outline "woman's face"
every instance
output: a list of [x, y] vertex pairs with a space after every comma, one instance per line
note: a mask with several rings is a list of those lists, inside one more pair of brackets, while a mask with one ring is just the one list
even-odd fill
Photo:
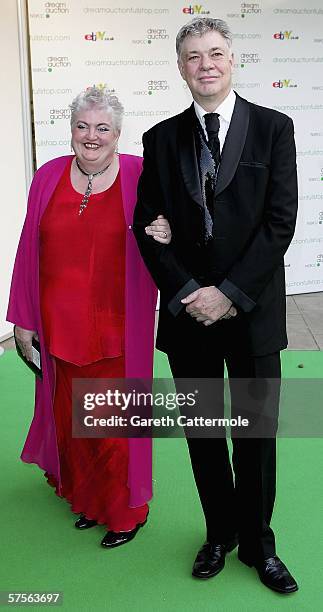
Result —
[[102, 169], [112, 160], [120, 134], [114, 130], [112, 120], [111, 114], [104, 110], [93, 107], [82, 110], [76, 113], [74, 125], [72, 129], [72, 146], [77, 157], [81, 165], [85, 170], [88, 168], [93, 171]]

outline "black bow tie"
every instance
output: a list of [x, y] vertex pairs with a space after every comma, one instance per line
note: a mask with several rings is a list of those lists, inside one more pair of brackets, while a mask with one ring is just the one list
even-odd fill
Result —
[[208, 145], [210, 149], [214, 159], [217, 165], [219, 164], [220, 160], [220, 144], [218, 136], [219, 128], [220, 128], [219, 115], [218, 113], [208, 113], [204, 115], [205, 124], [208, 137]]

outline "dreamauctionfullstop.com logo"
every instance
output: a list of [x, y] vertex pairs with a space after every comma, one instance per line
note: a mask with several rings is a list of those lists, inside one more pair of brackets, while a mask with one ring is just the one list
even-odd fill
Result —
[[147, 84], [147, 89], [133, 91], [133, 95], [151, 95], [155, 92], [157, 91], [158, 93], [163, 92], [169, 91], [170, 87], [167, 80], [150, 80]]
[[48, 19], [51, 15], [64, 14], [64, 15], [69, 14], [70, 11], [65, 2], [46, 2], [44, 6], [45, 10], [45, 15]]
[[[250, 15], [258, 15], [262, 13], [262, 9], [260, 7], [259, 3], [249, 3], [243, 2], [240, 6], [240, 12], [233, 12], [227, 13], [227, 17], [231, 19], [234, 18], [244, 18]], [[238, 11], [239, 10], [237, 7], [236, 11]]]
[[160, 41], [168, 41], [170, 37], [165, 28], [149, 28], [146, 32], [146, 36], [143, 38], [137, 38], [132, 40], [132, 44], [140, 45], [145, 44], [152, 44], [152, 42], [157, 40]]
[[323, 182], [323, 167], [322, 167], [317, 175], [308, 177], [308, 181], [311, 182]]
[[316, 257], [316, 261], [314, 262], [309, 263], [305, 264], [304, 268], [313, 268], [320, 267], [323, 262], [323, 253], [319, 253]]
[[246, 17], [246, 15], [254, 14], [258, 15], [262, 13], [262, 9], [260, 7], [259, 3], [247, 3], [243, 2], [245, 3], [241, 3], [241, 16], [242, 18]]
[[71, 111], [69, 108], [51, 108], [49, 112], [49, 116], [50, 124], [54, 125], [55, 121], [65, 119], [63, 120], [68, 120], [70, 119]]
[[323, 225], [323, 211], [319, 211], [319, 212], [316, 218], [314, 219], [308, 220], [306, 223], [306, 225], [311, 226]]
[[47, 19], [51, 17], [62, 15], [66, 15], [70, 13], [70, 10], [65, 2], [45, 2], [43, 5], [43, 11], [38, 13], [29, 11], [29, 19], [42, 19], [46, 18]]
[[51, 56], [47, 58], [48, 71], [51, 72], [55, 68], [69, 68], [71, 67], [71, 63], [68, 57], [66, 56]]
[[45, 59], [47, 59], [47, 67], [43, 66], [35, 67], [32, 68], [32, 72], [37, 73], [49, 72], [50, 73], [55, 69], [62, 69], [71, 68], [72, 64], [68, 56], [50, 56]]
[[151, 80], [149, 81], [148, 82], [148, 94], [150, 95], [155, 91], [166, 91], [170, 89], [168, 82], [165, 80]]
[[260, 63], [261, 61], [260, 55], [257, 53], [241, 53], [240, 58], [240, 66], [241, 68], [245, 67], [246, 64], [251, 64]]

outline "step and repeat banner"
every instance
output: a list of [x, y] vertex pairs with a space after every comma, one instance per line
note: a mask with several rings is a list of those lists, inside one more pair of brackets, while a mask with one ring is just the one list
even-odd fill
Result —
[[131, 4], [130, 0], [71, 0], [64, 2], [47, 2], [43, 0], [29, 0], [28, 4], [35, 136], [37, 167], [53, 157], [70, 153], [69, 103], [80, 91], [93, 85], [107, 88], [118, 96], [125, 108], [125, 120], [119, 144], [119, 151], [142, 155], [141, 134], [154, 124], [181, 111], [191, 103], [190, 93], [180, 76], [176, 64], [175, 39], [178, 29], [192, 17], [201, 16], [219, 17], [227, 21], [233, 31], [235, 60], [234, 89], [242, 96], [256, 103], [282, 111], [294, 119], [297, 146], [300, 198], [300, 207], [296, 234], [286, 256], [287, 290], [288, 294], [323, 291], [323, 0], [298, 0], [250, 2], [206, 0], [202, 5], [179, 0], [137, 0], [137, 4]]

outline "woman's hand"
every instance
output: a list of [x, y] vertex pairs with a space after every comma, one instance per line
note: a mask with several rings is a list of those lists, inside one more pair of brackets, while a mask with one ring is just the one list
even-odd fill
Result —
[[36, 331], [27, 330], [18, 326], [15, 326], [15, 337], [17, 341], [22, 353], [28, 361], [32, 361], [32, 339], [35, 338], [38, 340], [38, 336]]
[[152, 236], [154, 239], [163, 244], [169, 244], [172, 238], [171, 229], [167, 219], [162, 215], [158, 215], [157, 219], [151, 222], [151, 224], [145, 228], [146, 234]]

